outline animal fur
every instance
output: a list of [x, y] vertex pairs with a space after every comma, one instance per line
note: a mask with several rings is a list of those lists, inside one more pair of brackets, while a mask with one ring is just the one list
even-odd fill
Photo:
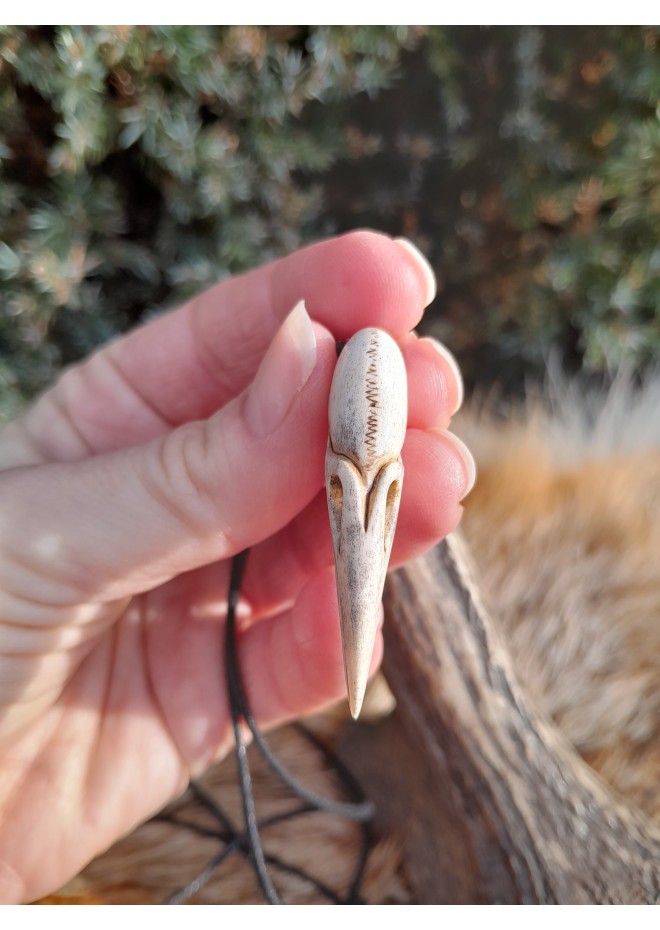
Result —
[[[550, 716], [583, 757], [624, 800], [660, 822], [660, 418], [660, 376], [640, 390], [620, 381], [606, 396], [588, 395], [577, 385], [554, 386], [552, 404], [529, 401], [521, 408], [493, 412], [492, 405], [472, 403], [456, 421], [456, 430], [475, 453], [479, 479], [466, 505], [462, 528], [478, 566], [483, 593], [507, 643], [522, 689]], [[49, 902], [158, 903], [189, 881], [217, 851], [218, 843], [156, 818], [114, 846]], [[359, 849], [359, 831], [349, 822], [318, 814], [270, 829], [263, 839], [268, 851], [304, 867], [338, 890], [346, 889]], [[402, 852], [391, 837], [381, 836], [372, 851], [363, 888], [368, 903], [411, 903]], [[289, 726], [269, 738], [286, 765], [312, 788], [329, 795], [337, 788], [321, 757]], [[261, 901], [249, 864], [233, 855], [193, 901], [197, 903], [245, 903]], [[240, 824], [240, 804], [231, 757], [205, 775], [204, 784]], [[251, 749], [259, 814], [265, 816], [282, 809], [288, 796]], [[286, 874], [275, 874], [278, 889], [287, 903], [310, 903], [320, 899], [306, 881]], [[311, 723], [331, 744], [336, 742], [349, 718], [344, 703]], [[392, 706], [382, 677], [371, 687], [365, 711], [379, 716]], [[200, 819], [199, 807], [189, 793], [173, 805], [180, 816]]]

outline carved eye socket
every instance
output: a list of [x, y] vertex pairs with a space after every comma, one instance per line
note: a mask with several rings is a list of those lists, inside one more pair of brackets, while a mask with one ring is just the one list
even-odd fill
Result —
[[328, 486], [328, 493], [329, 515], [333, 530], [333, 538], [337, 553], [340, 548], [340, 536], [343, 508], [343, 487], [340, 479], [337, 474], [333, 474], [330, 478]]
[[396, 478], [390, 485], [388, 489], [385, 508], [384, 544], [386, 552], [390, 540], [394, 533], [396, 521], [398, 513], [398, 499], [400, 491], [400, 481]]
[[343, 487], [339, 476], [335, 474], [330, 477], [329, 494], [332, 502], [337, 509], [341, 510], [343, 502]]
[[384, 551], [388, 554], [392, 544], [398, 513], [402, 482], [402, 468], [400, 464], [391, 462], [380, 471], [368, 496], [367, 519], [365, 526], [365, 530], [370, 533], [375, 534], [382, 540]]

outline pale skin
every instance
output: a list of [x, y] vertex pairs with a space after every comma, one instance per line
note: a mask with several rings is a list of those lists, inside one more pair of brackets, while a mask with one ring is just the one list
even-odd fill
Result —
[[[265, 728], [319, 709], [345, 695], [330, 533], [323, 485], [329, 387], [336, 359], [335, 342], [366, 326], [380, 326], [395, 336], [403, 351], [409, 382], [408, 429], [403, 454], [406, 477], [391, 564], [400, 564], [425, 551], [457, 526], [474, 471], [467, 451], [446, 432], [461, 397], [460, 377], [453, 362], [429, 341], [412, 334], [434, 292], [422, 260], [396, 240], [365, 230], [320, 243], [248, 274], [223, 282], [174, 312], [108, 346], [68, 372], [22, 416], [0, 432], [0, 902], [31, 901], [60, 887], [91, 859], [177, 796], [191, 779], [229, 751], [232, 741], [222, 667], [225, 599], [231, 556], [250, 546], [239, 640], [241, 668], [254, 715]], [[302, 297], [314, 327], [304, 315], [281, 325]], [[378, 636], [372, 668], [381, 660], [382, 636]]]

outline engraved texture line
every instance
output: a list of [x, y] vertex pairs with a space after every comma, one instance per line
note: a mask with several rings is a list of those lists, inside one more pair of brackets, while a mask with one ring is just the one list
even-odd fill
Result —
[[377, 451], [376, 445], [379, 422], [379, 412], [378, 408], [379, 394], [377, 376], [378, 339], [377, 334], [373, 333], [367, 351], [369, 362], [366, 374], [366, 396], [369, 406], [365, 442], [366, 447], [373, 457]]

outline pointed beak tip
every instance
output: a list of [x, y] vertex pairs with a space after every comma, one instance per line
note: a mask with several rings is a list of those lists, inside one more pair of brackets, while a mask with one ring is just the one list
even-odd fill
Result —
[[361, 711], [364, 695], [363, 693], [359, 694], [354, 694], [349, 691], [348, 698], [350, 712], [353, 719], [357, 720]]

